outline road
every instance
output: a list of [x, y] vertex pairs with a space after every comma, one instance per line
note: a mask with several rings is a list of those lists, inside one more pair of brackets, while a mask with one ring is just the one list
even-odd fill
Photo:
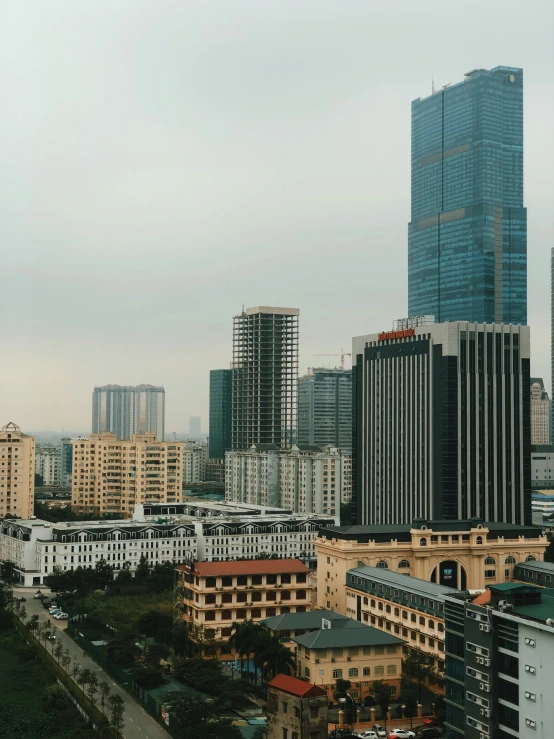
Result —
[[[63, 631], [67, 623], [66, 621], [56, 621], [50, 617], [47, 610], [42, 607], [40, 599], [34, 600], [35, 589], [12, 587], [15, 597], [26, 597], [26, 602], [24, 603], [29, 619], [32, 615], [37, 614], [40, 622], [46, 621], [50, 618], [52, 626], [56, 628], [56, 637], [60, 642], [64, 649], [68, 649], [72, 657], [76, 656], [81, 668], [87, 668], [95, 672], [100, 683], [103, 679], [112, 687], [112, 693], [121, 696], [125, 704], [124, 720], [125, 726], [122, 733], [125, 739], [168, 739], [169, 735], [142, 707], [137, 701], [115, 683], [111, 677], [95, 662], [88, 655], [84, 656], [82, 649], [68, 636]], [[49, 590], [41, 588], [43, 593], [48, 594]]]

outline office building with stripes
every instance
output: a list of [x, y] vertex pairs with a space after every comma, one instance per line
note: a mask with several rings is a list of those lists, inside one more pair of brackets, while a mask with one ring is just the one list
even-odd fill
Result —
[[354, 444], [356, 484], [354, 488], [358, 524], [405, 524], [417, 519], [472, 519], [519, 524], [531, 524], [530, 435], [530, 331], [526, 326], [459, 322], [428, 324], [414, 320], [412, 325], [391, 331], [353, 338], [356, 383]]

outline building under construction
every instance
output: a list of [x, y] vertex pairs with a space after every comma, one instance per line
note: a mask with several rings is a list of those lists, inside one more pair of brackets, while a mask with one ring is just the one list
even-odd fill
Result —
[[233, 318], [233, 369], [232, 392], [232, 449], [243, 450], [254, 444], [274, 444], [281, 448], [290, 446], [292, 435], [296, 427], [299, 329], [299, 310], [292, 308], [253, 307]]

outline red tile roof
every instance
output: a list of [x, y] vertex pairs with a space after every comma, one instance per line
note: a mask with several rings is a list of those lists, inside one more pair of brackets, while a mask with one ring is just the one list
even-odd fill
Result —
[[283, 674], [279, 674], [268, 683], [268, 687], [276, 688], [290, 694], [303, 698], [313, 697], [327, 695], [326, 691], [320, 687], [300, 679]]
[[[203, 561], [194, 563], [194, 568], [197, 573], [203, 576], [261, 575], [265, 574], [296, 573], [309, 573], [310, 571], [299, 559], [272, 559], [270, 560], [249, 560], [237, 561], [205, 562]], [[185, 565], [181, 565], [178, 569], [185, 569]]]
[[491, 590], [487, 589], [475, 597], [471, 602], [477, 605], [485, 605], [489, 603], [491, 598]]

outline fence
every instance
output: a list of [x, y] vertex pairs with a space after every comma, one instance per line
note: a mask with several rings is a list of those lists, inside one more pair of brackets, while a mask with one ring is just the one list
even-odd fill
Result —
[[[163, 704], [155, 699], [148, 691], [130, 677], [129, 673], [113, 662], [109, 657], [106, 650], [101, 646], [95, 644], [79, 630], [79, 626], [70, 621], [65, 632], [74, 639], [76, 643], [81, 645], [82, 649], [88, 653], [97, 664], [98, 664], [120, 684], [135, 695], [141, 702], [153, 718], [160, 722], [161, 713]], [[163, 726], [167, 731], [167, 726]]]

